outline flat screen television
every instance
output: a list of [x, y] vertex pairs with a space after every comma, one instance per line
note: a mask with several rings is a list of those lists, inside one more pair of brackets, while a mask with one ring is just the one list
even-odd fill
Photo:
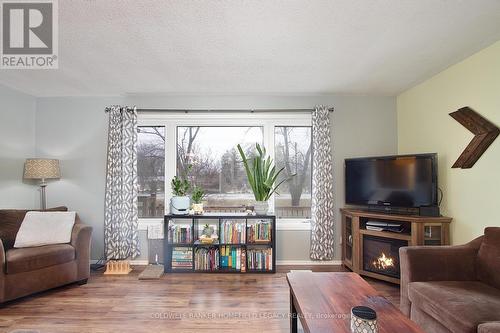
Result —
[[425, 154], [390, 156], [345, 159], [345, 204], [409, 208], [416, 208], [424, 206], [437, 206], [437, 193], [438, 189], [437, 180], [437, 153]]

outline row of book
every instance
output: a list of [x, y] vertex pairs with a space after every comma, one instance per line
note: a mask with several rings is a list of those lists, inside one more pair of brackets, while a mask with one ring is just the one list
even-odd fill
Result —
[[253, 243], [261, 241], [271, 241], [271, 223], [267, 221], [260, 221], [256, 223], [248, 225], [247, 227], [248, 241], [249, 243]]
[[202, 248], [197, 248], [195, 251], [195, 262], [194, 262], [196, 270], [205, 270], [210, 271], [219, 269], [219, 249], [216, 247], [206, 248]]
[[245, 250], [240, 247], [226, 246], [222, 246], [220, 252], [221, 250], [221, 268], [226, 269], [233, 269], [238, 270], [245, 271]]
[[[268, 221], [263, 220], [252, 224], [248, 224], [245, 231], [245, 223], [231, 220], [227, 220], [221, 223], [220, 243], [225, 244], [239, 244], [250, 243], [267, 242], [271, 241], [272, 229], [272, 224]], [[172, 244], [181, 243], [191, 243], [193, 240], [193, 233], [191, 225], [183, 224], [176, 224], [170, 223], [168, 227], [168, 242]], [[217, 232], [214, 226], [214, 232], [217, 233]], [[200, 235], [203, 231], [199, 231]]]
[[227, 220], [221, 223], [220, 243], [231, 244], [238, 244], [245, 243], [246, 237], [245, 222], [238, 222], [230, 220]]
[[265, 249], [248, 249], [247, 254], [247, 266], [249, 270], [273, 270], [272, 248], [267, 248]]
[[174, 247], [172, 250], [172, 268], [173, 270], [184, 269], [192, 269], [193, 265], [193, 259], [192, 254], [193, 256], [192, 248], [186, 247]]
[[[222, 246], [219, 251], [219, 247], [197, 248], [194, 255], [194, 269], [204, 271], [214, 271], [220, 269], [232, 269], [243, 272], [247, 270], [273, 270], [273, 257], [272, 248], [258, 249], [246, 249], [235, 246]], [[193, 252], [192, 248], [186, 247], [174, 247], [172, 253], [172, 270], [189, 270], [193, 268]]]
[[173, 224], [169, 224], [168, 229], [168, 242], [173, 243], [188, 243], [192, 242], [192, 236], [193, 238], [191, 227], [190, 225], [186, 225], [178, 224], [180, 225]]

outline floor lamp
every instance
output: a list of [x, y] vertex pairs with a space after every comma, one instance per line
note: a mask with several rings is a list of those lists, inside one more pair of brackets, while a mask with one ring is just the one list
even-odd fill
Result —
[[55, 159], [46, 159], [32, 158], [26, 160], [24, 170], [24, 179], [33, 179], [40, 180], [41, 204], [41, 209], [44, 210], [46, 209], [46, 196], [45, 189], [47, 185], [46, 179], [60, 179], [60, 173], [59, 160]]

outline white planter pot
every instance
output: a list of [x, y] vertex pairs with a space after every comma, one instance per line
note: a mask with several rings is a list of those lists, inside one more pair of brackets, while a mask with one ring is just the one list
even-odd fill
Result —
[[188, 196], [175, 196], [171, 198], [170, 203], [170, 213], [174, 215], [185, 215], [189, 213], [190, 201], [190, 197]]
[[256, 201], [254, 205], [254, 210], [257, 215], [266, 215], [269, 209], [269, 206], [268, 201]]

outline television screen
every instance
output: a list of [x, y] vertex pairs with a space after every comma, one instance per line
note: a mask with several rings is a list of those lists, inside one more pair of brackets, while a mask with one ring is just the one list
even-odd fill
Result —
[[410, 155], [379, 157], [345, 159], [345, 176], [346, 204], [361, 205], [377, 205], [414, 208], [415, 207], [437, 205], [437, 154], [421, 154], [417, 155]]

